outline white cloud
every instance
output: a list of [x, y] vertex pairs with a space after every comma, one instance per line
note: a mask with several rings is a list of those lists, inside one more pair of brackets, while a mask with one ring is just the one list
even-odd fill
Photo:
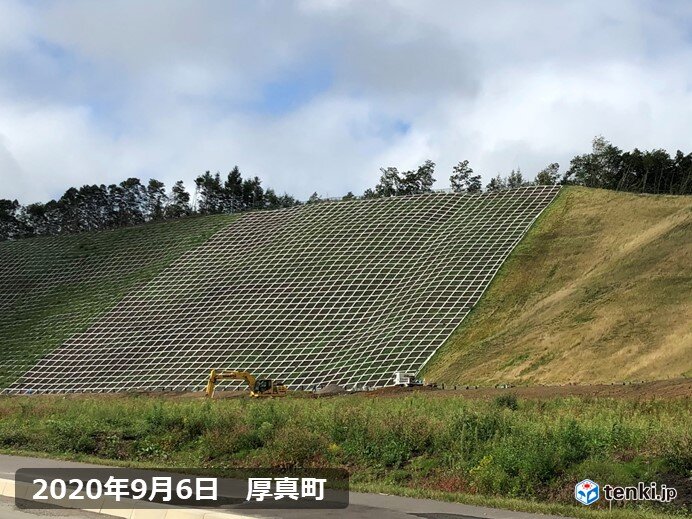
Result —
[[5, 50], [11, 49], [16, 50], [26, 49], [27, 41], [26, 37], [30, 32], [34, 24], [31, 9], [18, 1], [12, 0], [4, 0], [0, 5], [0, 49]]
[[[438, 187], [444, 187], [453, 163], [466, 158], [485, 179], [518, 166], [529, 176], [553, 160], [566, 167], [571, 156], [588, 150], [592, 136], [602, 134], [619, 146], [692, 150], [689, 128], [692, 112], [692, 53], [690, 3], [668, 2], [664, 11], [657, 2], [408, 2], [204, 2], [94, 2], [79, 1], [39, 4], [0, 3], [0, 196], [30, 202], [58, 196], [70, 185], [117, 182], [129, 176], [158, 177], [169, 185], [182, 177], [190, 188], [193, 176], [207, 169], [224, 173], [237, 163], [245, 173], [262, 177], [266, 185], [304, 197], [315, 191], [333, 196], [349, 191], [360, 192], [377, 181], [379, 166], [413, 167], [428, 158], [438, 162]], [[327, 88], [288, 110], [260, 109], [267, 83], [285, 81], [294, 89], [315, 68], [332, 78]]]

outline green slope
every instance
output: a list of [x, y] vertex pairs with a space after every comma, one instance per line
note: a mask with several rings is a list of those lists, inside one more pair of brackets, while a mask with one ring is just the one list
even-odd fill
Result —
[[149, 281], [178, 257], [207, 240], [210, 236], [227, 225], [235, 217], [226, 215], [192, 218], [103, 232], [95, 232], [69, 236], [45, 237], [0, 243], [0, 388], [5, 387], [19, 376], [41, 356], [58, 346], [73, 334], [86, 330], [91, 323], [118, 302], [125, 294]]
[[423, 374], [430, 380], [458, 384], [487, 384], [499, 382], [532, 383], [582, 383], [661, 379], [692, 375], [692, 197], [637, 195], [582, 188], [567, 188], [547, 209], [505, 263], [481, 301], [426, 367]]
[[249, 213], [171, 266], [144, 287], [135, 291], [81, 334], [74, 335], [53, 355], [37, 364], [11, 389], [39, 391], [169, 389], [185, 390], [204, 387], [209, 367], [231, 367], [282, 381], [291, 387], [320, 386], [332, 382], [351, 387], [389, 384], [394, 370], [417, 370], [473, 305], [500, 263], [538, 215], [557, 194], [557, 188], [526, 188], [479, 196], [440, 194], [315, 204], [290, 209]]

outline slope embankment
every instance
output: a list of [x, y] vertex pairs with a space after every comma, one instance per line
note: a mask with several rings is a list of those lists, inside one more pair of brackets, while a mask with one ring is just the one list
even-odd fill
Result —
[[311, 204], [275, 211], [249, 212], [127, 295], [81, 333], [74, 334], [25, 373], [9, 390], [19, 392], [198, 390], [205, 387], [210, 367], [231, 368], [284, 382], [291, 390], [336, 383], [349, 389], [390, 385], [395, 371], [418, 371], [473, 307], [506, 257], [560, 190], [551, 186], [529, 186], [517, 189], [473, 195], [443, 193]]
[[65, 236], [34, 238], [0, 243], [0, 389], [4, 388], [20, 376], [43, 355], [59, 346], [72, 335], [83, 331], [133, 289], [145, 284], [171, 263], [188, 251], [207, 241], [209, 237], [228, 224], [234, 217], [226, 214], [147, 224], [135, 227]]
[[479, 303], [426, 367], [424, 373], [428, 379], [453, 384], [487, 384], [505, 382], [524, 384], [596, 383], [638, 380], [655, 380], [690, 376], [692, 372], [692, 225], [692, 197], [638, 195], [574, 187], [565, 189], [539, 219], [508, 259]]

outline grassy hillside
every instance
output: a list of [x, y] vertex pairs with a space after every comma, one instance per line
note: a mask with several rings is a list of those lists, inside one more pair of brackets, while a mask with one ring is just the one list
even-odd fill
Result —
[[467, 384], [505, 382], [528, 383], [583, 383], [658, 379], [692, 375], [692, 210], [692, 197], [637, 195], [582, 188], [567, 188], [548, 208], [505, 263], [481, 301], [426, 367], [424, 376], [435, 381]]
[[396, 370], [417, 370], [459, 324], [505, 258], [539, 214], [557, 194], [558, 189], [538, 187], [472, 196], [442, 194], [322, 203], [275, 211], [258, 211], [247, 214], [162, 272], [143, 288], [134, 292], [82, 333], [75, 335], [54, 355], [39, 362], [15, 387], [37, 391], [159, 389], [202, 389], [210, 366], [229, 367], [280, 380], [292, 387], [322, 385], [332, 382], [351, 387], [388, 383]]
[[74, 333], [81, 332], [131, 290], [149, 281], [159, 272], [184, 253], [202, 243], [232, 220], [232, 216], [220, 215], [185, 219], [103, 232], [86, 233], [72, 236], [46, 237], [0, 243], [0, 390], [12, 382], [40, 357], [58, 346]]
[[[690, 504], [686, 481], [691, 471], [691, 437], [683, 417], [690, 416], [690, 399], [639, 401], [570, 398], [539, 401], [516, 399], [510, 393], [491, 401], [471, 401], [460, 396], [444, 398], [420, 394], [402, 398], [381, 399], [363, 395], [318, 400], [293, 398], [259, 401], [240, 398], [221, 400], [171, 400], [122, 396], [45, 396], [0, 398], [0, 452], [36, 453], [102, 462], [155, 467], [194, 467], [217, 470], [239, 467], [341, 467], [350, 469], [352, 489], [447, 499], [583, 517], [584, 508], [573, 500], [574, 483], [588, 476], [601, 484], [630, 485], [640, 481], [657, 481], [677, 488], [681, 497], [669, 507], [628, 502], [624, 508], [614, 506], [633, 519], [655, 511], [684, 514]], [[607, 513], [608, 504], [603, 500], [590, 508]]]

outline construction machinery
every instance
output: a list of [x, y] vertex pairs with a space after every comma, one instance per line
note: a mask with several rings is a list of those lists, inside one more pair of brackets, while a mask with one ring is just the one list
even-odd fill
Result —
[[257, 378], [248, 372], [242, 371], [218, 371], [212, 368], [206, 388], [206, 397], [213, 398], [216, 384], [222, 380], [243, 380], [249, 385], [251, 397], [279, 397], [286, 396], [287, 392], [286, 386], [281, 382], [270, 379]]
[[408, 372], [395, 372], [392, 378], [393, 378], [394, 385], [399, 386], [407, 387], [422, 386], [423, 384], [421, 381], [416, 379], [416, 374]]

